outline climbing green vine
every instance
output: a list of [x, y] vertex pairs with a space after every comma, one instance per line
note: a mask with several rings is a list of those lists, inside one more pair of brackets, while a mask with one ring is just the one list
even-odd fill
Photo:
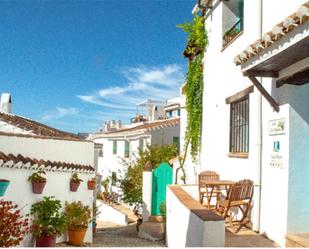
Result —
[[[190, 144], [191, 148], [190, 152], [193, 160], [196, 160], [200, 151], [201, 143], [202, 117], [202, 109], [203, 87], [203, 55], [208, 42], [207, 35], [204, 24], [206, 19], [202, 16], [195, 16], [192, 23], [188, 22], [181, 25], [176, 25], [188, 34], [187, 45], [183, 55], [189, 58], [188, 73], [187, 71], [186, 83], [184, 87], [184, 92], [186, 96], [187, 124], [185, 139], [186, 145]], [[188, 149], [188, 146], [184, 147]]]

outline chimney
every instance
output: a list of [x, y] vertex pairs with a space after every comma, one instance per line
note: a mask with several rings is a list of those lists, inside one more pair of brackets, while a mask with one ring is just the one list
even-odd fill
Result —
[[3, 93], [1, 96], [0, 112], [7, 113], [11, 113], [11, 107], [12, 103], [11, 96], [9, 93]]
[[116, 123], [116, 128], [119, 129], [121, 128], [121, 120], [118, 120]]

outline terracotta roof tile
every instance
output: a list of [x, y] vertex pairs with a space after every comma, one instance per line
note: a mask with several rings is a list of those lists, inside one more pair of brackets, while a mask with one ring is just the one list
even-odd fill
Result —
[[[248, 46], [246, 50], [245, 50], [236, 56], [235, 55], [234, 62], [236, 65], [240, 65], [246, 62], [250, 58], [255, 56], [266, 48], [271, 46], [278, 41], [284, 36], [292, 31], [296, 26], [303, 25], [309, 22], [308, 14], [309, 12], [309, 0], [307, 2], [300, 6], [299, 10], [286, 18], [286, 19], [273, 27], [271, 31], [263, 35], [263, 38], [257, 40], [252, 44]], [[307, 15], [306, 13], [301, 19], [299, 11], [303, 11], [302, 8], [307, 10]]]
[[0, 163], [0, 167], [3, 167], [7, 162], [11, 161], [15, 164], [20, 163], [21, 161], [22, 165], [21, 168], [22, 168], [28, 163], [30, 163], [30, 168], [38, 168], [43, 165], [44, 165], [43, 169], [49, 167], [54, 168], [52, 167], [56, 167], [57, 169], [61, 168], [74, 169], [74, 171], [86, 171], [93, 172], [95, 171], [93, 167], [89, 165], [73, 164], [74, 163], [57, 162], [48, 160], [46, 161], [42, 159], [37, 160], [39, 159], [34, 158], [30, 159], [29, 157], [25, 157], [19, 154], [16, 156], [12, 154], [7, 154], [0, 151], [0, 160], [4, 161]]
[[2, 113], [0, 111], [0, 120], [24, 130], [29, 131], [36, 135], [60, 138], [65, 138], [75, 140], [80, 140], [82, 139], [78, 136], [74, 134], [62, 131], [56, 129], [43, 124], [20, 116], [10, 114]]
[[99, 134], [110, 134], [124, 132], [132, 131], [145, 130], [143, 129], [149, 130], [157, 128], [170, 127], [175, 126], [180, 124], [180, 118], [172, 118], [170, 119], [158, 120], [151, 122], [144, 123], [140, 125], [138, 125], [134, 127], [129, 128], [119, 129], [115, 131], [105, 132]]

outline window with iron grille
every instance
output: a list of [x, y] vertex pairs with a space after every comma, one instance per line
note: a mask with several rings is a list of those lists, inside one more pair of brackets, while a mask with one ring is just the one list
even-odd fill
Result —
[[230, 104], [230, 139], [229, 152], [234, 153], [248, 153], [249, 151], [249, 96], [247, 96], [242, 99], [237, 101]]

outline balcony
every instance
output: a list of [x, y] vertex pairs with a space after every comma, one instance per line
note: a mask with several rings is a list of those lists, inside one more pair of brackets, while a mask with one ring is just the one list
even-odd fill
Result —
[[242, 19], [239, 19], [229, 30], [225, 32], [223, 36], [223, 40], [222, 45], [223, 43], [223, 50], [226, 47], [233, 41], [242, 33], [243, 29], [243, 23]]

